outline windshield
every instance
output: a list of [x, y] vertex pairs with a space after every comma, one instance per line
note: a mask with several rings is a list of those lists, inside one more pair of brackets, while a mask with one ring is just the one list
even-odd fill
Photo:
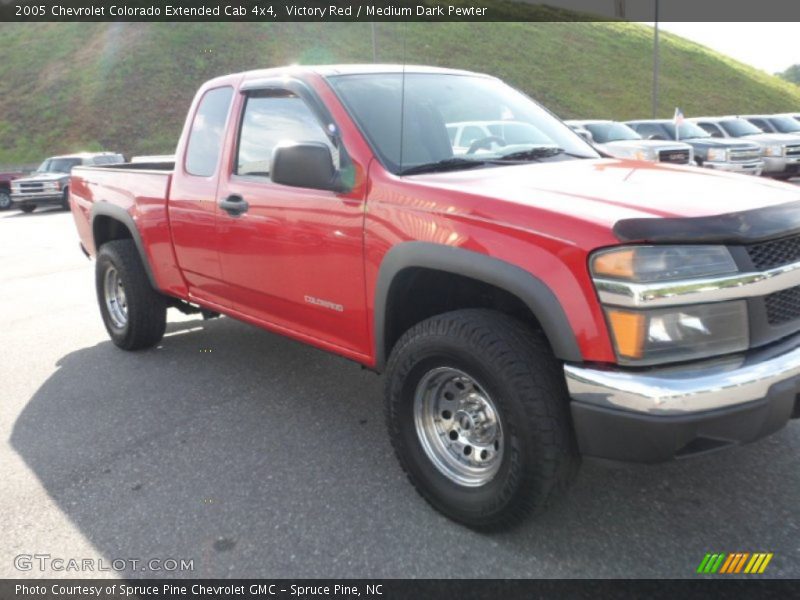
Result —
[[397, 174], [422, 165], [442, 165], [453, 169], [473, 167], [506, 156], [525, 161], [521, 152], [543, 149], [549, 152], [526, 155], [528, 160], [545, 160], [557, 154], [559, 158], [595, 158], [600, 157], [587, 143], [560, 121], [523, 94], [493, 78], [439, 73], [387, 73], [381, 74], [331, 76], [329, 81], [387, 169]]
[[610, 122], [608, 123], [596, 123], [584, 124], [585, 129], [589, 130], [592, 135], [594, 141], [598, 143], [606, 143], [615, 141], [630, 140], [641, 140], [641, 136], [632, 129], [626, 125], [621, 123]]
[[763, 133], [763, 131], [748, 121], [741, 119], [731, 119], [719, 122], [720, 126], [732, 137], [739, 137]]
[[73, 167], [80, 165], [82, 161], [78, 158], [50, 158], [52, 159], [47, 159], [37, 168], [36, 172], [43, 173], [69, 173]]
[[[679, 127], [679, 139], [706, 138], [712, 137], [709, 133], [693, 123], [683, 122]], [[675, 130], [676, 129], [674, 123], [669, 122], [664, 124], [672, 139], [676, 139]]]
[[785, 133], [795, 133], [800, 132], [800, 122], [790, 117], [773, 117], [769, 120], [778, 132]]

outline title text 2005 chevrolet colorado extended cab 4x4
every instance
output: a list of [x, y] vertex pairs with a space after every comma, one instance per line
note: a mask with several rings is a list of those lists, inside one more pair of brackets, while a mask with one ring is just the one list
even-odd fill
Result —
[[[800, 363], [800, 191], [789, 185], [688, 167], [601, 157], [586, 142], [532, 100], [490, 76], [424, 67], [330, 66], [264, 70], [217, 78], [203, 85], [190, 109], [172, 170], [162, 164], [75, 168], [71, 180], [71, 206], [85, 251], [96, 257], [96, 286], [101, 315], [114, 344], [129, 351], [153, 346], [163, 337], [168, 306], [219, 312], [336, 353], [385, 373], [387, 420], [393, 446], [408, 477], [426, 500], [450, 517], [478, 529], [503, 528], [553, 501], [575, 473], [580, 455], [649, 462], [687, 456], [750, 441], [776, 431], [797, 415]], [[512, 140], [492, 133], [454, 151], [448, 123], [519, 123]]]

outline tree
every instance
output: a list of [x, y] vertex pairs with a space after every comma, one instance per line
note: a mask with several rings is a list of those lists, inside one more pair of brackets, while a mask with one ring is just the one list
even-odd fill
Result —
[[786, 70], [776, 74], [780, 77], [792, 83], [800, 85], [800, 64], [794, 64], [786, 69]]

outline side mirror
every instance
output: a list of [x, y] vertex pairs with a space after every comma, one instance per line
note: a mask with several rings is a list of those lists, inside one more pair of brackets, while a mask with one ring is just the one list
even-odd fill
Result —
[[344, 191], [344, 187], [334, 166], [329, 146], [320, 142], [305, 142], [279, 144], [273, 151], [270, 173], [271, 180], [276, 183], [290, 186], [339, 192]]
[[646, 139], [651, 140], [660, 140], [662, 141], [666, 139], [665, 137], [659, 134], [652, 134]]
[[591, 144], [595, 143], [594, 142], [592, 134], [588, 130], [582, 129], [579, 129], [575, 130], [577, 134], [587, 142]]

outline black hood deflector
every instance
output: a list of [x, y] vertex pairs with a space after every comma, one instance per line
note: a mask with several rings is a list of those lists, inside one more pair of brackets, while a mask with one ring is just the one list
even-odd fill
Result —
[[800, 233], [800, 201], [743, 211], [711, 216], [674, 218], [637, 218], [620, 220], [614, 226], [613, 231], [616, 237], [622, 242], [683, 243], [731, 243], [746, 244], [774, 239]]

